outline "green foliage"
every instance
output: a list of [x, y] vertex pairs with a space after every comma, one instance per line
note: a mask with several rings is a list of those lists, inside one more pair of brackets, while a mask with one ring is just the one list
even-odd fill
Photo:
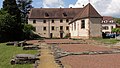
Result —
[[16, 1], [17, 0], [4, 0], [3, 3], [3, 10], [7, 11], [10, 15], [15, 16], [15, 19], [14, 19], [17, 23], [21, 23], [21, 18], [20, 11], [17, 6]]
[[27, 13], [29, 13], [30, 9], [33, 8], [31, 4], [32, 4], [32, 0], [17, 0], [17, 3], [19, 10], [20, 8], [22, 20], [26, 23], [27, 23]]
[[112, 32], [120, 33], [120, 28], [114, 28], [113, 27]]
[[[16, 0], [4, 0], [3, 3], [3, 7], [1, 11], [0, 9], [0, 42], [10, 41], [14, 41], [28, 39], [33, 39], [31, 38], [38, 36], [34, 34], [32, 30], [34, 30], [34, 27], [31, 25], [24, 24], [25, 21], [22, 22], [22, 16], [21, 16], [22, 14], [21, 14], [24, 9], [23, 15], [24, 14], [27, 15], [28, 9], [29, 8], [30, 8], [29, 4], [30, 5], [32, 1], [30, 0], [18, 0], [20, 1], [24, 1], [24, 3], [22, 2], [17, 5], [16, 2]], [[19, 5], [19, 9], [18, 7]]]
[[120, 42], [119, 40], [113, 39], [109, 39], [97, 38], [91, 38], [94, 40], [101, 43], [108, 44], [115, 44], [119, 42]]
[[36, 30], [35, 29], [31, 24], [25, 24], [24, 27], [23, 31], [26, 32], [31, 32], [32, 30]]
[[115, 18], [113, 19], [117, 22], [115, 23], [119, 23], [120, 25], [120, 18]]
[[0, 41], [1, 41], [5, 40], [3, 41], [13, 40], [15, 36], [13, 36], [15, 31], [15, 26], [16, 28], [15, 24], [18, 24], [13, 22], [15, 22], [14, 17], [15, 16], [12, 16], [5, 11], [4, 10], [0, 10]]
[[3, 7], [1, 11], [4, 11], [8, 13], [2, 13], [0, 17], [1, 19], [2, 17], [1, 22], [3, 25], [4, 23], [3, 27], [4, 28], [0, 27], [1, 28], [3, 29], [0, 30], [4, 30], [4, 32], [0, 34], [1, 35], [1, 34], [4, 35], [0, 37], [4, 37], [6, 39], [1, 38], [1, 40], [7, 41], [10, 40], [8, 41], [18, 40], [22, 40], [23, 38], [23, 34], [22, 27], [21, 18], [20, 11], [17, 6], [16, 1], [17, 0], [4, 0], [3, 3]]
[[70, 33], [69, 33], [67, 34], [66, 34], [64, 38], [70, 38]]
[[32, 0], [17, 0], [17, 4], [19, 8], [21, 11], [22, 12], [24, 13], [28, 13], [32, 7], [31, 3], [32, 5]]
[[38, 35], [33, 33], [34, 30], [35, 32], [35, 28], [30, 24], [25, 24], [23, 29], [24, 33], [25, 40], [26, 39], [33, 39], [40, 38], [40, 36], [38, 36]]
[[0, 68], [33, 68], [33, 65], [31, 64], [20, 64], [12, 65], [11, 66], [10, 61], [14, 55], [15, 56], [17, 54], [36, 54], [39, 52], [36, 50], [23, 50], [22, 47], [6, 46], [5, 43], [1, 43], [3, 44], [0, 44], [0, 59], [1, 57], [0, 62]]

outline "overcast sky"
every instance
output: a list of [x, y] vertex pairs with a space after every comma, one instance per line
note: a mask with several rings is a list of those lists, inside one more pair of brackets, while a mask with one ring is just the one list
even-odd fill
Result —
[[[83, 6], [81, 5], [85, 5], [89, 3], [89, 0], [33, 0], [33, 3], [32, 4], [34, 8], [41, 8], [39, 7], [47, 8], [60, 8], [58, 7], [70, 8], [68, 7], [79, 8]], [[90, 2], [102, 16], [104, 15], [116, 17], [120, 17], [120, 1], [118, 0], [91, 0]], [[2, 1], [4, 0], [0, 0], [0, 7], [2, 7]]]

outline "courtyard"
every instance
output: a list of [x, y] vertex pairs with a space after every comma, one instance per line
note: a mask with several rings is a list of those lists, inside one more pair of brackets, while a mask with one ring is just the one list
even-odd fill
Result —
[[[26, 50], [28, 51], [22, 50], [22, 47], [5, 46], [7, 45], [5, 43], [1, 43], [0, 46], [1, 52], [0, 50], [1, 55], [0, 56], [2, 59], [0, 61], [0, 68], [8, 68], [9, 65], [9, 68], [32, 68], [36, 65], [34, 64], [19, 64], [11, 65], [10, 62], [11, 58], [17, 54], [22, 54], [20, 53], [29, 54], [42, 54], [38, 57], [40, 57], [40, 60], [38, 64], [37, 68], [63, 68], [61, 67], [70, 68], [118, 68], [120, 66], [119, 62], [120, 57], [120, 53], [100, 54], [88, 54], [78, 55], [69, 55], [69, 54], [59, 58], [57, 57], [58, 55], [61, 56], [68, 53], [75, 53], [90, 52], [88, 51], [92, 52], [107, 51], [118, 51], [119, 53], [119, 46], [115, 46], [114, 47], [115, 43], [107, 43], [106, 45], [106, 42], [113, 41], [111, 40], [115, 41], [115, 39], [108, 40], [109, 39], [103, 39], [107, 41], [104, 41], [104, 43], [102, 40], [100, 41], [100, 39], [98, 40], [93, 39], [89, 40], [75, 39], [46, 39], [42, 40], [31, 40], [27, 41], [28, 43], [39, 44], [39, 46], [42, 48], [38, 50]], [[57, 59], [58, 61], [59, 59], [60, 63], [56, 62]], [[118, 42], [120, 42], [116, 40], [116, 44]], [[56, 54], [60, 52], [62, 54]]]

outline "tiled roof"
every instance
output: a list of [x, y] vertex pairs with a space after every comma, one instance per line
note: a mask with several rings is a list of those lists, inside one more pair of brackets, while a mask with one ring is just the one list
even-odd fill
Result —
[[103, 16], [103, 20], [113, 20], [113, 17], [109, 16]]
[[65, 18], [69, 18], [73, 19], [80, 11], [81, 13], [82, 8], [34, 8], [32, 9], [31, 10], [29, 16], [29, 20], [30, 18], [37, 19], [35, 18], [40, 19], [44, 19], [49, 18], [52, 19], [50, 18], [56, 19]]
[[90, 4], [88, 4], [83, 8], [82, 12], [79, 13], [71, 22], [71, 23], [75, 21], [76, 20], [84, 18], [102, 18], [102, 16], [97, 12], [93, 6], [89, 3]]
[[104, 24], [114, 24], [115, 22], [114, 18], [110, 16], [103, 16], [103, 19], [101, 23]]
[[88, 17], [93, 18], [102, 18], [102, 16], [95, 10], [93, 6], [89, 3], [90, 4], [88, 4], [83, 8], [35, 8], [31, 9], [30, 13], [28, 18], [31, 19], [73, 19], [70, 23], [74, 22], [76, 20], [84, 18], [90, 18]]

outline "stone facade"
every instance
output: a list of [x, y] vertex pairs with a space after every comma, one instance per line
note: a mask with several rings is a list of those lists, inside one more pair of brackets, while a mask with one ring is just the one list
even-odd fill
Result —
[[77, 38], [88, 39], [92, 37], [101, 37], [102, 33], [102, 32], [101, 28], [102, 30], [101, 24], [102, 18], [100, 14], [95, 10], [93, 6], [90, 3], [85, 6], [86, 7], [80, 8], [33, 8], [30, 12], [28, 19], [28, 24], [32, 24], [36, 29], [36, 33], [42, 37], [51, 38], [63, 38], [70, 35], [71, 38]]
[[[28, 20], [29, 24], [32, 24], [36, 29], [36, 33], [41, 36], [43, 37], [50, 38], [64, 38], [68, 33], [69, 35], [69, 25], [68, 24], [70, 20], [71, 22], [71, 19], [30, 19]], [[36, 23], [33, 23], [34, 20], [36, 20]], [[63, 20], [61, 23], [60, 20]], [[44, 22], [45, 21], [47, 22]]]
[[102, 18], [90, 18], [90, 28], [89, 26], [90, 30], [90, 37], [102, 37], [102, 25], [101, 24]]
[[[94, 37], [102, 37], [102, 28], [101, 21], [102, 19], [101, 18], [95, 19], [96, 18], [92, 18], [90, 19], [84, 19], [78, 20], [71, 24], [70, 23], [70, 28], [71, 38], [75, 38], [88, 39]], [[86, 21], [85, 22], [85, 28], [82, 28], [82, 20]], [[76, 24], [76, 25], [75, 26], [75, 24]]]
[[95, 37], [102, 37], [102, 27], [101, 23], [102, 19], [101, 15], [97, 12], [91, 4], [89, 4], [85, 6], [83, 12], [79, 14], [74, 18], [72, 22], [70, 22], [70, 28], [71, 38], [74, 38], [87, 39]]

